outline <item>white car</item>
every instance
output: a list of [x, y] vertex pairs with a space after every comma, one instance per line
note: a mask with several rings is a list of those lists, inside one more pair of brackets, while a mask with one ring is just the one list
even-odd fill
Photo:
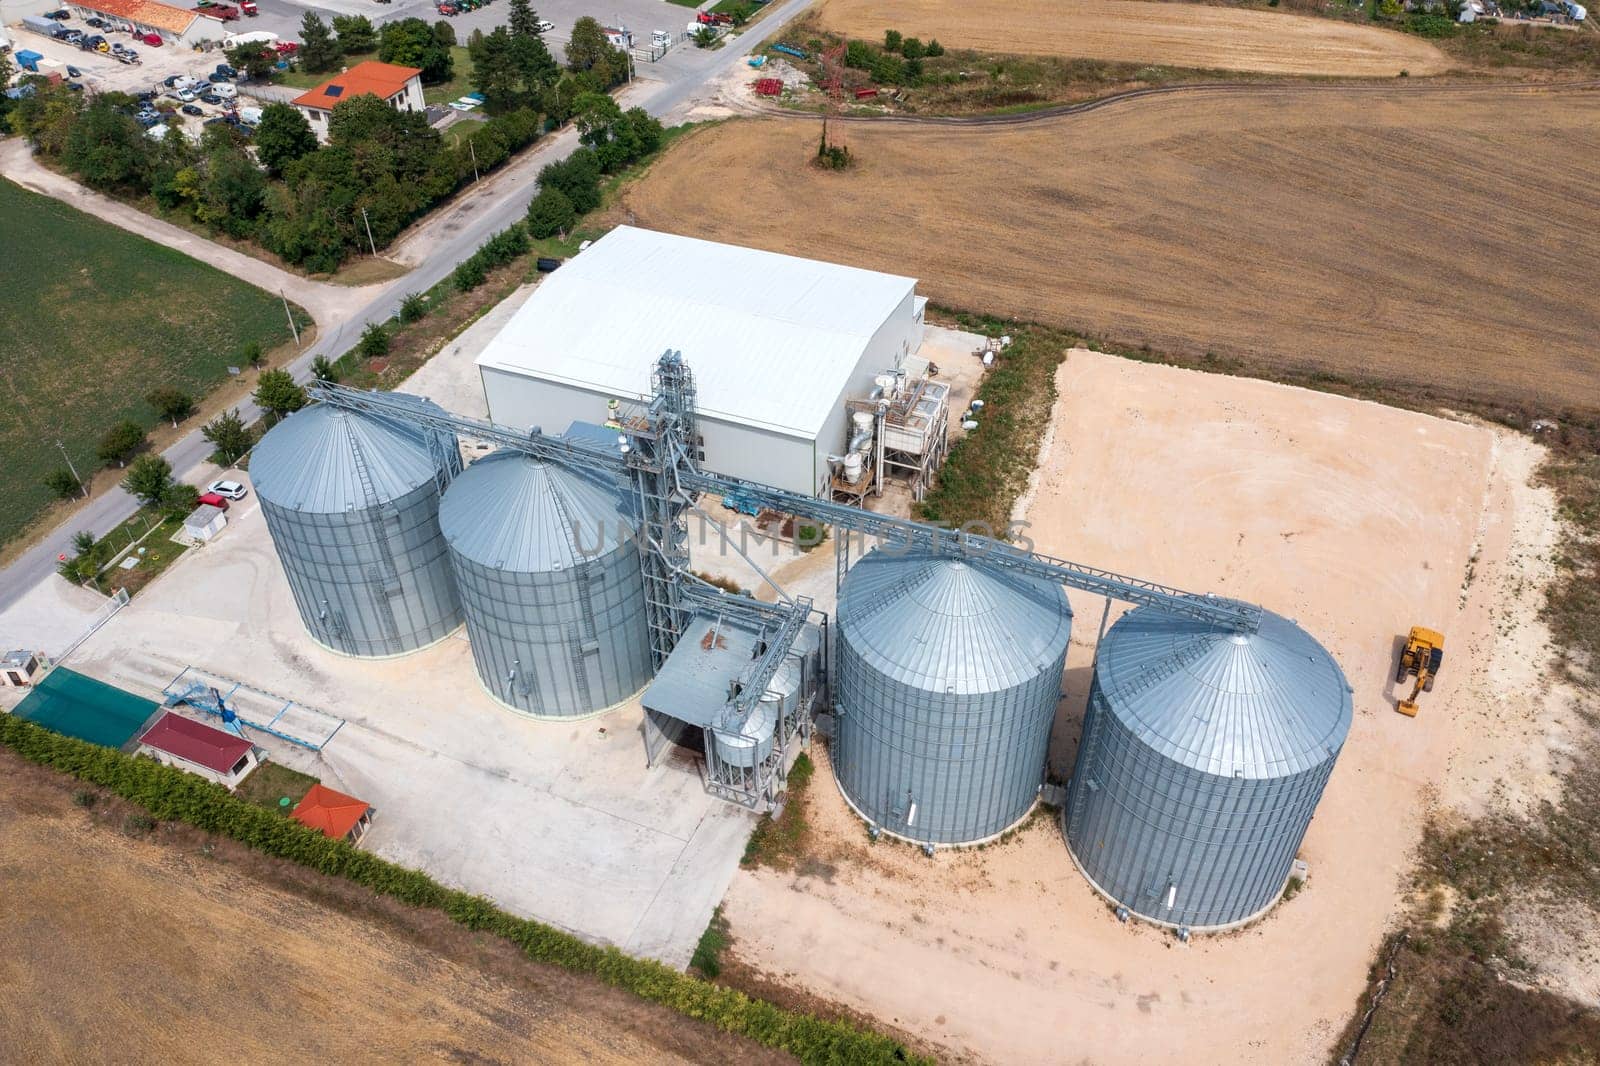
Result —
[[171, 95], [183, 103], [190, 103], [197, 99], [196, 94], [188, 89], [175, 89]]
[[555, 30], [555, 23], [545, 19], [540, 19], [537, 23], [538, 30], [542, 33], [546, 33]]
[[226, 480], [220, 480], [211, 484], [207, 491], [218, 495], [230, 500], [237, 501], [247, 497], [248, 489], [242, 484], [234, 481]]

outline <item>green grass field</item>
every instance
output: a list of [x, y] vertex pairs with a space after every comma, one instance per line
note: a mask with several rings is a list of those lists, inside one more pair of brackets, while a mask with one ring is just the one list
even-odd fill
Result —
[[55, 442], [59, 439], [84, 477], [97, 468], [96, 445], [106, 426], [125, 417], [152, 427], [157, 419], [143, 398], [156, 386], [173, 385], [198, 398], [227, 376], [228, 365], [239, 365], [241, 348], [254, 339], [267, 351], [291, 337], [281, 299], [187, 257], [0, 179], [0, 227], [8, 253], [0, 259], [0, 457], [6, 491], [0, 494], [0, 544], [12, 540], [52, 497], [41, 478], [64, 465]]

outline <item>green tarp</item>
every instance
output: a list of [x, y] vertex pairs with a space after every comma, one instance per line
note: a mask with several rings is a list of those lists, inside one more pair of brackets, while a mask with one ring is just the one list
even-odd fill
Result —
[[62, 667], [53, 668], [13, 712], [20, 717], [57, 732], [111, 748], [122, 748], [159, 709], [156, 703]]

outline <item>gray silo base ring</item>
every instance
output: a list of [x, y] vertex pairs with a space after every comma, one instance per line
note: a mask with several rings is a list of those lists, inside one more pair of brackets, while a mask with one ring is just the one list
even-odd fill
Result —
[[588, 721], [611, 713], [638, 697], [649, 687], [648, 683], [639, 689], [606, 707], [576, 715], [540, 715], [511, 705], [494, 694], [488, 687], [475, 669], [474, 676], [481, 689], [496, 704], [519, 718], [539, 723], [556, 724]]
[[1273, 909], [1281, 899], [1291, 875], [1286, 875], [1278, 890], [1266, 905], [1252, 914], [1229, 923], [1207, 926], [1186, 925], [1167, 921], [1141, 913], [1134, 905], [1117, 899], [1102, 888], [1088, 872], [1077, 856], [1065, 829], [1065, 808], [1063, 808], [1061, 833], [1064, 845], [1075, 867], [1094, 892], [1115, 907], [1125, 908], [1132, 917], [1147, 924], [1174, 931], [1186, 928], [1192, 933], [1223, 933], [1239, 929], [1260, 919]]
[[367, 655], [343, 651], [332, 647], [317, 639], [302, 621], [302, 628], [311, 642], [321, 649], [339, 657], [363, 662], [376, 662], [400, 659], [434, 647], [453, 637], [464, 629], [465, 623], [459, 623], [449, 631], [429, 643], [401, 652], [382, 655]]
[[969, 840], [949, 842], [934, 842], [912, 838], [888, 829], [876, 823], [861, 811], [847, 793], [836, 773], [831, 775], [834, 779], [837, 790], [851, 811], [870, 828], [876, 828], [881, 834], [918, 847], [931, 846], [936, 849], [947, 849], [975, 847], [992, 842], [1019, 827], [1031, 817], [1041, 803], [1037, 796], [1024, 812], [1010, 824], [993, 834]]

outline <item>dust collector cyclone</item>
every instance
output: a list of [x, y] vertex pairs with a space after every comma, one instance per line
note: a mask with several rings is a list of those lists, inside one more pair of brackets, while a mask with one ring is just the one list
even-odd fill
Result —
[[1264, 611], [1257, 632], [1239, 633], [1144, 606], [1127, 613], [1107, 632], [1098, 650], [1086, 717], [1064, 817], [1069, 846], [1082, 871], [1101, 893], [1135, 914], [1172, 927], [1200, 930], [1234, 925], [1260, 914], [1278, 898], [1352, 722], [1351, 691], [1337, 663], [1315, 639], [1286, 618]]
[[[461, 613], [437, 514], [441, 487], [461, 467], [454, 437], [320, 403], [290, 415], [270, 430], [252, 452], [250, 475], [305, 628], [316, 642], [339, 653], [364, 657], [386, 657], [413, 651], [442, 639], [461, 624]], [[435, 411], [441, 410], [419, 399], [411, 401]]]
[[931, 844], [971, 843], [999, 834], [1026, 814], [1038, 796], [1068, 643], [1072, 613], [1061, 586], [971, 560], [877, 550], [849, 570], [838, 602], [838, 727], [833, 760], [840, 787], [856, 811], [874, 825], [912, 841]]
[[651, 666], [642, 575], [633, 519], [618, 488], [605, 480], [544, 463], [518, 452], [500, 451], [475, 462], [453, 482], [440, 507], [440, 524], [449, 545], [478, 676], [491, 695], [513, 710], [544, 718], [575, 718], [599, 712], [638, 692], [650, 680]]

